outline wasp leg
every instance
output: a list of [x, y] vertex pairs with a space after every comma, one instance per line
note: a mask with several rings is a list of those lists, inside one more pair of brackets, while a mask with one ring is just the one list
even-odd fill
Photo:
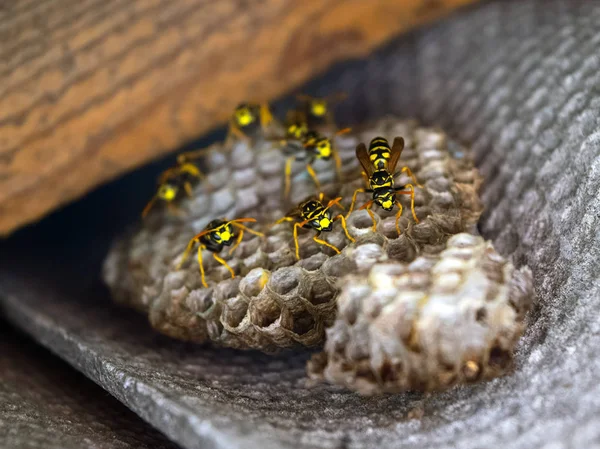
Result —
[[307, 163], [306, 169], [309, 174], [313, 180], [316, 186], [317, 190], [321, 190], [320, 182], [319, 181], [317, 177], [315, 172], [310, 163], [308, 165]]
[[244, 233], [244, 229], [240, 229], [237, 240], [233, 247], [229, 250], [229, 254], [231, 255], [240, 244], [243, 238]]
[[258, 231], [256, 231], [252, 229], [238, 223], [232, 223], [232, 225], [237, 227], [243, 230], [260, 237], [264, 237], [264, 234]]
[[326, 125], [331, 126], [335, 126], [335, 120], [333, 112], [330, 110], [328, 110], [325, 116], [325, 121]]
[[297, 93], [296, 98], [298, 101], [307, 102], [314, 100], [316, 98], [306, 94], [298, 94]]
[[266, 127], [271, 124], [273, 120], [273, 116], [267, 103], [262, 103], [260, 106], [260, 121], [261, 127], [265, 132]]
[[176, 157], [179, 164], [183, 164], [188, 162], [192, 160], [198, 159], [205, 156], [211, 149], [210, 145], [209, 147], [182, 153]]
[[178, 265], [177, 266], [177, 270], [181, 269], [182, 266], [185, 261], [189, 255], [193, 247], [196, 242], [196, 238], [190, 240]]
[[179, 208], [172, 203], [173, 202], [168, 202], [167, 205], [167, 207], [171, 214], [175, 215], [173, 216], [181, 217], [185, 216], [185, 212], [184, 212]]
[[146, 216], [149, 212], [158, 198], [159, 197], [155, 195], [147, 204], [144, 208], [141, 215], [144, 219]]
[[332, 148], [332, 150], [335, 166], [336, 174], [338, 182], [342, 182], [343, 177], [342, 176], [342, 165], [340, 156], [338, 151], [334, 148]]
[[230, 273], [232, 278], [235, 278], [235, 274], [232, 268], [228, 265], [226, 261], [220, 257], [215, 253], [213, 253], [213, 256], [215, 260], [216, 260], [228, 269]]
[[351, 214], [354, 208], [356, 201], [357, 196], [360, 192], [361, 193], [365, 192], [365, 189], [361, 188], [362, 189], [358, 189], [354, 192], [352, 200], [348, 213], [346, 214], [346, 218]]
[[346, 236], [351, 242], [355, 242], [355, 240], [349, 233], [347, 228], [346, 221], [343, 215], [341, 214], [337, 216], [332, 220], [334, 221], [339, 220], [337, 219], [341, 220], [341, 224]]
[[330, 104], [336, 104], [345, 100], [348, 96], [349, 95], [345, 92], [339, 92], [332, 94], [325, 98], [329, 101]]
[[340, 254], [340, 250], [336, 247], [334, 245], [330, 244], [327, 242], [318, 238], [320, 234], [321, 233], [317, 233], [313, 238], [314, 241], [320, 244], [330, 248], [334, 250], [337, 254]]
[[204, 276], [204, 265], [202, 262], [202, 252], [204, 249], [204, 245], [200, 245], [198, 248], [198, 265], [200, 268], [200, 279], [202, 280], [202, 284], [204, 288], [208, 288], [208, 285]]
[[398, 235], [402, 234], [399, 226], [399, 220], [401, 216], [403, 209], [403, 208], [402, 204], [398, 201], [396, 201], [396, 204], [398, 208], [398, 211], [396, 215], [395, 225]]
[[[333, 143], [335, 139], [332, 139], [332, 154], [334, 159], [337, 178], [339, 182], [343, 182], [342, 169], [342, 165], [341, 158], [337, 149]], [[345, 128], [335, 132], [335, 136], [347, 133], [351, 131], [351, 128]], [[330, 124], [334, 124], [333, 119], [332, 119]]]
[[374, 200], [370, 200], [362, 206], [361, 206], [360, 210], [366, 210], [373, 222], [372, 231], [375, 232], [377, 231], [377, 224], [375, 216], [371, 209]]
[[235, 245], [230, 249], [229, 254], [231, 255], [236, 248], [238, 247], [241, 242], [243, 237], [244, 231], [247, 231], [252, 234], [256, 235], [260, 237], [264, 237], [264, 234], [260, 232], [256, 231], [253, 230], [245, 226], [238, 223], [230, 223], [234, 226], [240, 229], [240, 231]]
[[300, 260], [299, 250], [298, 235], [298, 228], [303, 226], [306, 222], [302, 222], [302, 223], [297, 222], [294, 224], [293, 235], [293, 236], [295, 244], [295, 253], [297, 260]]
[[406, 172], [416, 186], [420, 188], [422, 188], [424, 187], [420, 184], [418, 182], [415, 176], [412, 172], [409, 167], [405, 166], [404, 166], [400, 172], [400, 174]]
[[336, 132], [335, 135], [340, 135], [348, 133], [352, 131], [352, 129], [351, 127], [347, 127], [342, 129], [341, 129]]
[[287, 199], [289, 195], [291, 186], [291, 170], [292, 162], [294, 161], [295, 157], [294, 155], [286, 160], [285, 169], [285, 177], [284, 198], [286, 198]]
[[192, 197], [193, 195], [192, 191], [192, 187], [190, 183], [189, 182], [185, 182], [184, 185], [184, 189], [189, 197]]
[[245, 134], [238, 126], [233, 123], [230, 123], [228, 133], [226, 139], [225, 138], [226, 143], [229, 143], [234, 136], [241, 140], [248, 142], [251, 140], [250, 137]]
[[202, 252], [204, 248], [204, 245], [200, 245], [198, 248], [197, 254], [197, 258], [201, 275], [201, 279], [202, 285], [206, 288], [208, 288], [208, 286], [205, 279], [205, 273], [203, 265]]
[[286, 216], [285, 216], [275, 222], [272, 226], [275, 226], [284, 222], [288, 221], [295, 221], [294, 218]]
[[409, 184], [407, 184], [400, 189], [402, 190], [407, 189], [411, 190], [407, 192], [400, 191], [396, 193], [398, 194], [409, 195], [411, 196], [411, 210], [415, 223], [419, 223], [419, 219], [417, 218], [416, 213], [414, 207], [414, 195], [415, 197], [414, 189], [413, 185]]
[[[202, 257], [202, 252], [206, 247], [203, 245], [199, 245], [197, 253], [197, 259], [199, 264], [199, 268], [201, 276], [202, 285], [206, 288], [208, 287], [205, 280], [205, 276]], [[177, 267], [177, 270], [181, 269], [182, 265], [186, 260], [194, 246], [198, 241], [195, 237], [189, 242], [183, 255]]]

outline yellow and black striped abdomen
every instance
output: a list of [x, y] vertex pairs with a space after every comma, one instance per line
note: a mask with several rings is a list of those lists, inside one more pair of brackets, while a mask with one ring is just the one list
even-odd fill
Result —
[[391, 156], [391, 149], [387, 140], [381, 137], [376, 137], [370, 142], [369, 151], [369, 158], [375, 169], [379, 170], [383, 169], [387, 169], [388, 163]]

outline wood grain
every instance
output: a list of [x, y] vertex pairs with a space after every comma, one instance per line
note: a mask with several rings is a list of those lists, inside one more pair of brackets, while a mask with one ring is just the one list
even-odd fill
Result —
[[232, 108], [242, 99], [265, 100], [275, 98], [337, 61], [363, 55], [396, 34], [475, 0], [312, 0], [308, 1], [278, 0], [25, 0], [8, 2], [0, 6], [0, 235], [6, 235], [19, 227], [80, 196], [96, 186], [167, 151], [225, 121]]

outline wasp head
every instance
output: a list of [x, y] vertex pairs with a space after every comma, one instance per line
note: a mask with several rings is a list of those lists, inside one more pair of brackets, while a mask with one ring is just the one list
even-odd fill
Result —
[[251, 125], [257, 118], [253, 106], [248, 104], [243, 103], [238, 105], [234, 111], [234, 117], [235, 123], [241, 127], [245, 127]]
[[287, 126], [287, 130], [286, 131], [287, 135], [294, 138], [299, 140], [300, 139], [304, 136], [305, 136], [308, 131], [308, 127], [307, 127], [306, 123], [292, 123]]
[[333, 222], [329, 213], [327, 212], [314, 219], [309, 222], [310, 226], [317, 231], [330, 232], [332, 229]]
[[322, 117], [326, 115], [328, 110], [327, 103], [325, 100], [319, 99], [314, 99], [311, 101], [310, 108], [310, 114], [316, 117]]
[[158, 189], [157, 196], [161, 199], [168, 202], [172, 201], [176, 198], [179, 188], [176, 184], [168, 183], [162, 183]]
[[395, 202], [395, 191], [388, 189], [381, 189], [373, 193], [373, 197], [374, 201], [386, 211], [390, 211], [393, 209]]
[[215, 243], [221, 245], [230, 246], [233, 241], [235, 237], [234, 233], [233, 228], [229, 222], [225, 222], [219, 226], [214, 229], [210, 234], [210, 239]]
[[317, 159], [321, 159], [328, 160], [332, 155], [333, 150], [332, 148], [332, 144], [329, 138], [321, 136], [314, 132], [308, 132], [305, 137], [304, 146], [307, 149], [312, 152]]
[[323, 159], [327, 159], [331, 157], [332, 153], [332, 146], [331, 142], [328, 138], [324, 137], [316, 141], [315, 148], [319, 158]]

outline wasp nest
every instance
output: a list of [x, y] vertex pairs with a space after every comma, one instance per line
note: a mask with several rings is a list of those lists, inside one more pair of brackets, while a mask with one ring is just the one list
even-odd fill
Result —
[[518, 270], [496, 253], [491, 244], [480, 237], [461, 233], [448, 240], [446, 249], [437, 255], [420, 256], [410, 264], [381, 264], [373, 266], [367, 276], [350, 275], [344, 279], [345, 287], [338, 300], [339, 313], [333, 326], [328, 329], [324, 352], [315, 355], [309, 364], [309, 374], [312, 378], [328, 380], [365, 394], [411, 390], [431, 391], [446, 388], [458, 383], [471, 382], [501, 375], [511, 367], [514, 346], [524, 327], [524, 315], [530, 306], [533, 293], [530, 269]]
[[[387, 118], [349, 134], [336, 137], [335, 142], [341, 158], [345, 183], [337, 184], [332, 162], [319, 161], [313, 166], [328, 196], [342, 196], [344, 206], [348, 207], [355, 188], [364, 187], [355, 153], [356, 144], [380, 135], [391, 141], [397, 136], [404, 137], [406, 145], [398, 166], [409, 166], [423, 187], [416, 188], [415, 207], [420, 223], [413, 223], [408, 198], [402, 198], [404, 212], [400, 221], [401, 235], [396, 234], [394, 212], [387, 213], [375, 206], [377, 232], [371, 231], [372, 221], [365, 210], [354, 211], [348, 218], [348, 230], [357, 242], [350, 244], [337, 222], [332, 232], [321, 234], [323, 239], [343, 250], [339, 255], [313, 241], [314, 231], [300, 231], [300, 261], [295, 260], [291, 223], [269, 227], [297, 202], [315, 193], [315, 187], [301, 163], [294, 164], [291, 203], [282, 200], [285, 155], [269, 142], [259, 139], [251, 143], [240, 141], [229, 147], [215, 145], [204, 160], [208, 179], [195, 188], [191, 198], [183, 198], [179, 205], [181, 214], [174, 215], [161, 208], [153, 210], [138, 230], [116, 242], [105, 263], [104, 277], [117, 300], [145, 312], [156, 329], [173, 337], [198, 342], [210, 341], [225, 346], [269, 351], [298, 345], [311, 346], [324, 343], [325, 329], [335, 321], [341, 277], [349, 274], [366, 275], [375, 264], [392, 261], [411, 262], [419, 255], [440, 253], [451, 235], [470, 230], [477, 221], [482, 208], [477, 192], [480, 181], [469, 151], [451, 140], [438, 129], [421, 128], [414, 122]], [[255, 217], [259, 222], [255, 229], [266, 233], [264, 238], [248, 235], [233, 255], [220, 254], [237, 273], [232, 280], [227, 270], [206, 255], [204, 259], [209, 288], [202, 288], [197, 261], [192, 256], [179, 271], [177, 267], [189, 239], [215, 218], [236, 218], [245, 216]], [[410, 181], [404, 175], [395, 181], [400, 185]], [[359, 206], [369, 199], [359, 195]]]

